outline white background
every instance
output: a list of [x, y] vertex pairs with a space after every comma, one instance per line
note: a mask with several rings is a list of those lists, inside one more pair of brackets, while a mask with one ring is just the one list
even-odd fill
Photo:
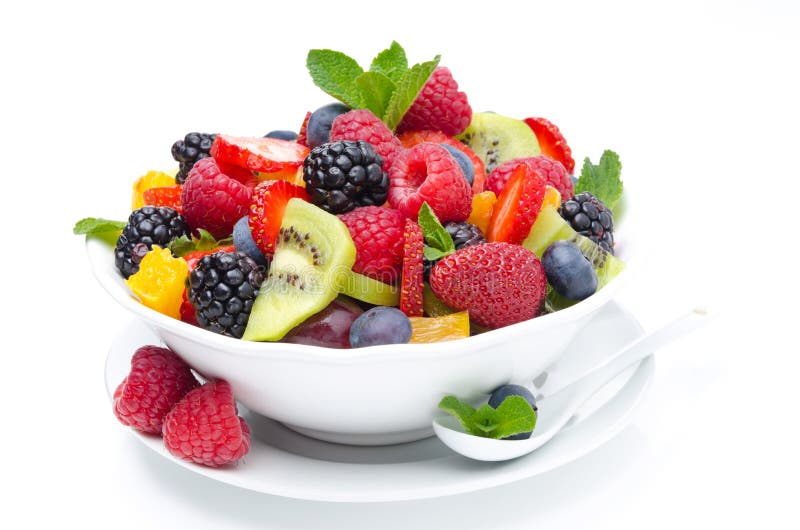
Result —
[[[530, 2], [448, 3], [447, 9], [430, 2], [366, 3], [256, 2], [116, 3], [34, 3], [0, 8], [0, 212], [4, 234], [0, 264], [4, 369], [1, 432], [4, 519], [20, 527], [211, 528], [688, 528], [733, 527], [798, 528], [798, 403], [797, 283], [798, 191], [800, 9], [796, 2], [774, 0], [755, 2]], [[600, 449], [563, 468], [515, 484], [466, 495], [408, 503], [365, 505], [311, 503], [257, 494], [215, 483], [169, 463], [145, 448], [113, 419], [103, 385], [103, 365], [108, 346], [128, 317], [93, 281], [80, 238], [71, 235], [72, 223], [83, 216], [125, 217], [131, 182], [147, 170], [173, 167], [169, 146], [191, 129], [259, 136], [274, 128], [296, 128], [304, 113], [330, 101], [311, 82], [303, 65], [308, 48], [341, 49], [364, 63], [394, 39], [404, 45], [413, 63], [441, 54], [475, 108], [516, 116], [544, 115], [562, 127], [579, 161], [610, 147], [622, 155], [624, 179], [649, 240], [645, 264], [620, 299], [650, 328], [677, 312], [703, 303], [721, 310], [721, 317], [711, 326], [659, 352], [653, 388], [628, 427]]]

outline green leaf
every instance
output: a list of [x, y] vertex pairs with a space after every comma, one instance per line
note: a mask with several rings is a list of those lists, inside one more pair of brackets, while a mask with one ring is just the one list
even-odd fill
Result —
[[390, 100], [385, 113], [381, 118], [384, 123], [391, 129], [394, 130], [401, 120], [438, 64], [440, 59], [438, 54], [432, 61], [416, 64], [404, 73], [400, 80], [397, 83], [397, 87]]
[[370, 110], [376, 116], [383, 116], [392, 94], [396, 89], [395, 83], [386, 75], [382, 73], [373, 71], [369, 71], [363, 73], [356, 78], [356, 84], [361, 94], [362, 100], [366, 108]]
[[454, 396], [447, 396], [439, 403], [439, 408], [454, 416], [468, 433], [483, 437], [498, 439], [504, 438], [525, 432], [530, 432], [535, 428], [537, 416], [530, 404], [520, 396], [509, 396], [495, 409], [486, 404], [476, 410], [468, 404], [462, 402]]
[[[423, 202], [418, 215], [418, 223], [421, 227], [426, 244], [423, 252], [429, 260], [441, 258], [454, 252], [455, 246], [452, 237], [442, 225], [433, 211], [426, 202]], [[430, 257], [438, 254], [434, 253], [439, 253], [437, 258]]]
[[459, 400], [456, 396], [448, 395], [441, 400], [438, 406], [439, 408], [455, 417], [467, 432], [472, 432], [472, 417], [476, 411], [472, 406]]
[[199, 229], [200, 238], [182, 236], [171, 241], [168, 245], [169, 249], [175, 257], [182, 257], [194, 251], [207, 251], [223, 245], [231, 244], [231, 239], [229, 238], [218, 241], [207, 231], [203, 229]]
[[436, 261], [446, 256], [451, 252], [444, 252], [441, 250], [424, 244], [423, 250], [423, 254], [426, 259], [430, 261]]
[[326, 49], [313, 49], [308, 52], [306, 65], [315, 84], [325, 92], [353, 108], [361, 108], [363, 103], [360, 90], [356, 84], [356, 80], [364, 71], [354, 59], [340, 52]]
[[588, 192], [594, 195], [613, 211], [622, 195], [623, 185], [620, 177], [622, 166], [618, 154], [610, 150], [605, 150], [600, 159], [599, 165], [593, 165], [587, 156], [584, 161], [580, 177], [575, 186], [575, 193]]
[[90, 217], [79, 220], [73, 227], [73, 233], [76, 235], [96, 235], [111, 232], [120, 232], [126, 226], [126, 222], [122, 221], [118, 221], [101, 218], [94, 218]]
[[[408, 69], [407, 57], [403, 48], [394, 40], [388, 49], [382, 51], [374, 58], [370, 66], [370, 71], [384, 74], [387, 77], [394, 83], [398, 83]], [[375, 114], [379, 116], [382, 114]]]

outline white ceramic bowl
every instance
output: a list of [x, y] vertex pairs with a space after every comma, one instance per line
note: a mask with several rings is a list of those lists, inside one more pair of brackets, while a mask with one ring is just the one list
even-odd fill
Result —
[[424, 438], [432, 434], [431, 421], [439, 412], [436, 406], [445, 394], [454, 394], [465, 399], [476, 399], [507, 382], [528, 383], [555, 361], [574, 337], [596, 312], [613, 298], [630, 274], [631, 242], [626, 238], [617, 253], [629, 266], [602, 289], [587, 299], [569, 308], [524, 322], [457, 341], [428, 344], [386, 345], [347, 350], [281, 343], [255, 343], [222, 336], [165, 316], [140, 304], [131, 294], [114, 265], [112, 248], [99, 240], [90, 238], [87, 242], [87, 253], [96, 278], [114, 299], [149, 325], [165, 343], [204, 376], [223, 378], [230, 382], [239, 401], [251, 410], [281, 422], [299, 432], [321, 440], [362, 445], [376, 445], [405, 442]]

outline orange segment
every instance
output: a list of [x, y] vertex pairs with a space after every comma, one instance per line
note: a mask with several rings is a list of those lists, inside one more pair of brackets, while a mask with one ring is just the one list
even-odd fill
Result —
[[174, 177], [164, 172], [152, 170], [148, 172], [135, 181], [133, 186], [132, 205], [133, 210], [143, 207], [145, 203], [143, 196], [144, 192], [148, 189], [156, 187], [161, 187], [174, 186], [176, 183]]
[[493, 207], [497, 200], [495, 193], [491, 191], [484, 191], [473, 196], [472, 203], [472, 209], [467, 222], [476, 225], [480, 229], [483, 234], [487, 233], [492, 215]]
[[258, 178], [259, 182], [266, 180], [286, 180], [298, 186], [305, 187], [305, 183], [303, 179], [303, 166], [301, 166], [294, 168], [288, 166], [275, 172], [258, 172]]
[[554, 207], [557, 211], [561, 204], [561, 195], [559, 191], [555, 188], [549, 185], [546, 185], [542, 207], [543, 208], [548, 205]]
[[410, 317], [412, 328], [412, 335], [409, 343], [429, 343], [456, 340], [470, 336], [470, 328], [469, 315], [467, 310], [447, 315], [435, 317]]
[[169, 250], [154, 246], [152, 250], [145, 255], [140, 264], [139, 271], [126, 280], [126, 284], [144, 305], [173, 318], [180, 319], [180, 307], [182, 303], [186, 279], [188, 275], [188, 264], [183, 258], [174, 258]]

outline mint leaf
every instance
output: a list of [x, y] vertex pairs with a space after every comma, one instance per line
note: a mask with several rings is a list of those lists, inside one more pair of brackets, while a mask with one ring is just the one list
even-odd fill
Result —
[[[408, 69], [408, 65], [406, 55], [404, 49], [394, 40], [388, 49], [382, 51], [373, 59], [369, 71], [382, 73], [394, 83], [398, 83]], [[379, 116], [383, 114], [375, 114]]]
[[126, 226], [126, 222], [122, 221], [118, 221], [101, 218], [94, 218], [90, 217], [79, 220], [73, 227], [73, 233], [76, 235], [92, 235], [105, 234], [111, 232], [120, 232]]
[[442, 225], [433, 211], [426, 202], [423, 202], [418, 215], [418, 223], [421, 227], [426, 244], [424, 251], [425, 257], [431, 260], [440, 258], [455, 252], [455, 246], [452, 237]]
[[171, 252], [176, 257], [182, 257], [192, 252], [199, 251], [207, 251], [226, 244], [231, 244], [231, 239], [228, 238], [218, 241], [207, 231], [203, 229], [198, 229], [200, 236], [199, 238], [191, 237], [184, 235], [171, 241], [167, 246]]
[[623, 185], [620, 178], [622, 166], [618, 154], [610, 150], [605, 150], [600, 159], [599, 165], [593, 165], [587, 156], [584, 161], [580, 177], [575, 186], [575, 193], [588, 192], [594, 195], [613, 211], [622, 195]]
[[527, 401], [520, 396], [509, 396], [495, 409], [486, 404], [476, 410], [472, 406], [459, 400], [454, 396], [446, 396], [439, 404], [439, 408], [455, 417], [468, 433], [479, 436], [497, 439], [505, 438], [513, 435], [531, 431], [535, 428], [537, 417], [536, 413]]
[[361, 95], [364, 106], [377, 116], [383, 116], [392, 94], [396, 89], [396, 85], [388, 76], [383, 73], [374, 71], [369, 71], [363, 73], [357, 77], [355, 81]]
[[446, 256], [451, 252], [444, 252], [436, 248], [428, 246], [429, 245], [424, 245], [423, 250], [423, 254], [426, 259], [430, 261], [436, 261]]
[[472, 419], [476, 411], [472, 406], [459, 400], [456, 396], [448, 395], [441, 400], [438, 406], [439, 408], [455, 417], [466, 431], [473, 434], [472, 431], [473, 426]]
[[363, 103], [360, 90], [356, 84], [356, 80], [364, 71], [354, 59], [340, 52], [326, 49], [313, 49], [308, 52], [306, 64], [313, 81], [317, 86], [330, 95], [353, 108], [361, 108]]
[[414, 101], [422, 88], [438, 64], [440, 59], [438, 54], [432, 61], [416, 64], [406, 71], [397, 83], [397, 87], [390, 100], [385, 113], [381, 118], [384, 123], [392, 130], [394, 130]]

